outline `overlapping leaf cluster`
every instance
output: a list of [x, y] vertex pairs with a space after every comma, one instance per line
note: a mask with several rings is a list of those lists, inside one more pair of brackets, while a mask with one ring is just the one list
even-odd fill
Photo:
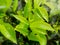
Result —
[[[46, 35], [47, 35], [47, 30], [52, 32], [55, 30], [52, 28], [52, 26], [48, 23], [49, 22], [49, 16], [48, 13], [45, 7], [44, 7], [44, 5], [47, 5], [49, 8], [54, 9], [53, 5], [50, 4], [49, 2], [47, 2], [47, 0], [34, 0], [34, 1], [33, 0], [25, 0], [25, 3], [26, 3], [25, 6], [20, 10], [18, 12], [17, 7], [18, 7], [18, 0], [0, 0], [0, 31], [7, 39], [11, 40], [12, 42], [17, 43], [17, 40], [16, 40], [16, 34], [15, 31], [17, 31], [20, 32], [23, 36], [26, 36], [29, 40], [38, 41], [40, 43], [40, 45], [46, 45], [47, 44], [47, 38], [46, 38]], [[14, 12], [16, 11], [17, 14], [13, 13], [10, 14], [12, 17], [14, 17], [15, 19], [19, 20], [19, 24], [14, 27], [11, 24], [4, 22], [3, 18], [6, 16], [6, 13], [8, 9], [11, 9]], [[16, 11], [17, 10], [17, 11]]]

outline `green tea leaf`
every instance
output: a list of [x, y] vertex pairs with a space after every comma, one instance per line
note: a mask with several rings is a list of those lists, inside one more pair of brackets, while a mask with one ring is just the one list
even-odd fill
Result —
[[50, 26], [51, 25], [43, 21], [39, 20], [39, 21], [32, 22], [30, 25], [31, 30], [32, 29], [37, 28], [41, 29], [46, 30], [54, 31], [54, 29]]
[[28, 5], [25, 5], [24, 10], [24, 17], [26, 17], [27, 18], [29, 14], [29, 10], [28, 7], [29, 9]]
[[40, 45], [46, 45], [47, 44], [47, 40], [45, 35], [39, 34], [41, 35], [36, 35], [39, 41]]
[[41, 3], [41, 0], [34, 0], [34, 8], [38, 8]]
[[39, 45], [46, 45], [47, 41], [45, 35], [40, 34], [36, 34], [36, 36], [34, 33], [30, 33], [32, 34], [28, 35], [28, 39], [30, 40], [37, 41], [41, 44]]
[[28, 17], [29, 23], [33, 22], [34, 20], [34, 18], [33, 20], [34, 16], [31, 12], [30, 15]]
[[6, 15], [4, 13], [0, 13], [0, 18], [2, 18]]
[[7, 8], [10, 8], [12, 1], [12, 0], [7, 1], [9, 0], [5, 0], [5, 5], [6, 3]]
[[32, 34], [28, 35], [28, 38], [29, 40], [38, 41], [38, 37], [37, 39], [36, 35], [33, 34], [35, 33], [30, 33]]
[[47, 34], [46, 30], [44, 30], [35, 28], [31, 30], [33, 31], [31, 32], [35, 33], [42, 34], [46, 35]]
[[27, 24], [28, 26], [28, 21], [26, 20], [27, 19], [20, 15], [13, 15], [14, 17], [23, 23]]
[[47, 5], [50, 9], [54, 9], [55, 7], [52, 3], [48, 2], [46, 2], [45, 5]]
[[12, 0], [7, 1], [9, 0], [0, 0], [0, 8], [5, 10], [2, 11], [6, 11], [9, 7], [10, 9], [10, 6], [12, 2]]
[[47, 1], [45, 0], [34, 0], [34, 8], [38, 8], [40, 5], [45, 3]]
[[3, 5], [4, 6], [0, 6], [0, 9], [3, 9], [7, 7]]
[[41, 7], [39, 7], [39, 10], [43, 18], [48, 22], [48, 14], [45, 8]]
[[13, 3], [12, 7], [13, 5], [13, 11], [16, 11], [18, 4], [18, 0], [14, 0]]
[[16, 37], [14, 28], [9, 24], [7, 23], [3, 23], [5, 24], [0, 24], [0, 30], [3, 35], [8, 39], [15, 43], [18, 43], [16, 41]]
[[27, 0], [27, 2], [24, 8], [24, 17], [26, 17], [26, 19], [29, 15], [30, 12], [31, 14], [32, 6], [32, 0]]
[[28, 33], [27, 25], [23, 23], [20, 23], [20, 24], [16, 26], [15, 30], [19, 32], [25, 36], [28, 35], [29, 31]]
[[37, 9], [34, 10], [34, 15], [33, 15], [35, 20], [40, 20], [44, 21], [41, 15], [39, 10]]

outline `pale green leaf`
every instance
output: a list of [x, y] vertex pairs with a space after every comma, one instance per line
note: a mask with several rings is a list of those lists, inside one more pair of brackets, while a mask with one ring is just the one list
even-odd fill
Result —
[[38, 6], [40, 5], [42, 1], [40, 0], [34, 0], [34, 8], [40, 7]]
[[43, 18], [48, 22], [48, 15], [47, 10], [43, 7], [39, 7], [39, 10]]
[[41, 15], [39, 10], [38, 9], [34, 9], [34, 15], [33, 15], [35, 20], [40, 20], [44, 21]]
[[15, 30], [19, 32], [25, 36], [29, 34], [27, 33], [29, 33], [27, 27], [29, 26], [23, 23], [21, 23], [16, 26]]
[[3, 9], [7, 7], [3, 5], [4, 6], [0, 6], [0, 9]]
[[34, 8], [38, 8], [40, 5], [45, 3], [47, 1], [45, 0], [34, 0]]
[[28, 35], [28, 38], [29, 40], [38, 41], [38, 37], [37, 39], [36, 35], [33, 34], [35, 33], [30, 33], [30, 35]]
[[41, 44], [39, 45], [46, 45], [47, 41], [46, 37], [44, 36], [46, 35], [38, 34], [30, 33], [32, 34], [28, 35], [28, 39], [30, 40], [37, 41]]
[[24, 10], [24, 17], [27, 18], [29, 14], [29, 10], [28, 7], [29, 9], [28, 5], [25, 5]]
[[39, 28], [36, 28], [32, 29], [32, 32], [35, 33], [42, 34], [46, 35], [47, 34], [46, 30], [38, 29]]
[[13, 15], [14, 17], [23, 23], [27, 24], [28, 26], [28, 21], [26, 20], [27, 19], [20, 15]]
[[0, 24], [0, 30], [3, 35], [8, 39], [15, 43], [18, 43], [16, 41], [16, 37], [14, 28], [9, 24], [7, 23], [3, 23], [5, 24]]
[[51, 9], [55, 9], [55, 7], [52, 3], [48, 2], [46, 2], [45, 5], [46, 5]]
[[5, 10], [2, 11], [5, 11], [10, 8], [12, 1], [12, 0], [7, 1], [9, 0], [0, 0], [0, 8]]
[[51, 26], [51, 25], [43, 21], [39, 20], [39, 21], [32, 22], [30, 25], [31, 30], [32, 29], [37, 28], [45, 30], [55, 31], [54, 30]]
[[16, 10], [18, 6], [18, 0], [14, 0], [13, 3], [12, 7], [13, 5], [13, 11], [17, 11]]
[[11, 5], [12, 3], [12, 0], [7, 1], [9, 0], [4, 0], [5, 3], [8, 9]]
[[26, 19], [29, 15], [30, 12], [31, 14], [32, 6], [32, 0], [27, 0], [27, 2], [24, 8], [24, 17], [26, 17]]
[[39, 34], [41, 35], [36, 35], [39, 41], [40, 45], [46, 45], [47, 44], [47, 40], [45, 35]]

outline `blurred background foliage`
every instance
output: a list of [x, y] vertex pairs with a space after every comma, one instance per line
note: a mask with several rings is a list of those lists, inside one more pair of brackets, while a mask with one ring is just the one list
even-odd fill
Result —
[[[45, 1], [48, 2], [43, 5], [46, 9], [48, 11], [49, 17], [49, 23], [54, 27], [55, 31], [56, 32], [51, 33], [53, 32], [47, 31], [47, 35], [48, 39], [47, 37], [48, 42], [47, 40], [47, 45], [60, 45], [60, 0], [49, 0]], [[15, 44], [11, 42], [11, 41], [7, 39], [0, 33], [0, 45], [39, 45], [39, 43], [35, 41], [31, 41], [27, 39], [29, 38], [23, 36], [23, 35], [16, 31], [16, 36], [18, 43], [19, 44]], [[25, 0], [18, 0], [18, 1], [18, 6], [16, 10], [15, 11], [15, 7], [14, 9], [12, 5], [13, 5], [17, 5], [16, 3], [17, 3], [17, 1], [15, 4], [13, 4], [14, 2], [14, 0], [13, 1], [13, 3], [12, 4], [10, 8], [10, 9], [7, 10], [6, 14], [8, 14], [4, 17], [4, 21], [10, 23], [14, 28], [18, 23], [19, 25], [19, 21], [14, 18], [15, 17], [10, 16], [10, 12], [12, 15], [12, 13], [17, 14], [17, 12], [18, 11], [22, 9], [24, 7], [26, 3], [25, 4]], [[19, 13], [24, 13], [22, 12], [18, 12]], [[1, 14], [0, 16], [2, 17]], [[0, 6], [0, 8], [1, 8], [1, 7]]]

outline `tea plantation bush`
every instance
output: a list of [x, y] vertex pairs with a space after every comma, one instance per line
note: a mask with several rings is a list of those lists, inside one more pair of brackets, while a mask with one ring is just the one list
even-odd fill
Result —
[[0, 45], [60, 45], [60, 0], [0, 0]]

